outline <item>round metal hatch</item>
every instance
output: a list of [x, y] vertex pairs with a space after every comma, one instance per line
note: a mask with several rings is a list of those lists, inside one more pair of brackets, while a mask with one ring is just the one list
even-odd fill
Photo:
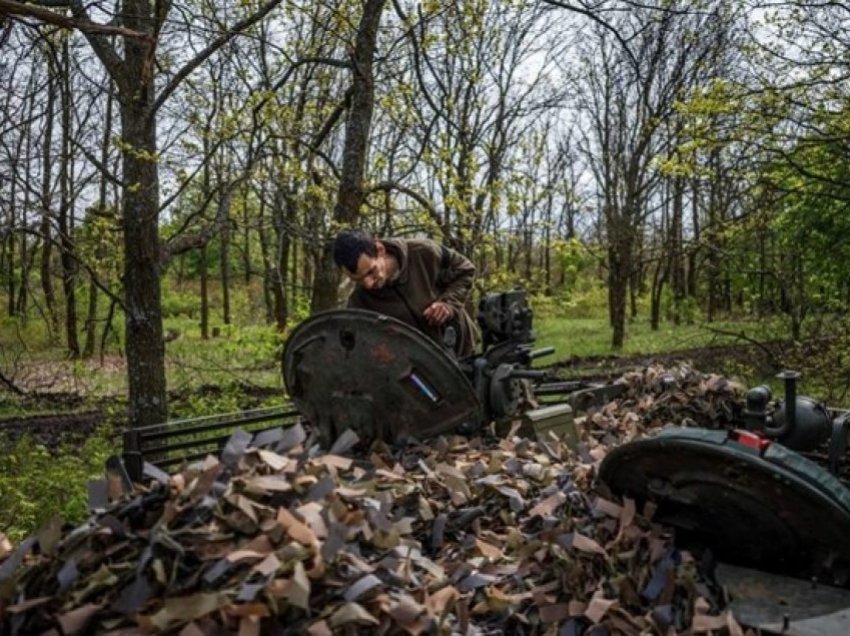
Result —
[[850, 490], [823, 468], [778, 444], [746, 438], [747, 433], [694, 429], [668, 428], [656, 436], [626, 444], [611, 451], [600, 465], [599, 478], [614, 493], [633, 497], [640, 502], [650, 500], [657, 504], [656, 521], [677, 528], [677, 538], [686, 544], [709, 547], [722, 560], [772, 571], [844, 582], [850, 562]]
[[344, 309], [319, 313], [299, 325], [286, 342], [283, 357], [283, 376], [288, 393], [304, 416], [317, 428], [322, 445], [329, 446], [347, 429], [352, 429], [365, 444], [377, 438], [398, 446], [413, 439], [423, 439], [447, 432], [462, 424], [479, 424], [482, 410], [472, 385], [453, 358], [428, 337], [401, 321], [368, 310]]

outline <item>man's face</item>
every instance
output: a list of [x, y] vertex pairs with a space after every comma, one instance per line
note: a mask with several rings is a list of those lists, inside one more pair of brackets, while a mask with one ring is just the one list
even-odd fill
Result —
[[391, 259], [387, 253], [383, 244], [379, 240], [376, 243], [376, 256], [370, 256], [367, 254], [361, 254], [357, 263], [357, 270], [353, 274], [345, 268], [344, 271], [351, 281], [367, 290], [375, 290], [383, 288], [388, 282], [391, 272]]

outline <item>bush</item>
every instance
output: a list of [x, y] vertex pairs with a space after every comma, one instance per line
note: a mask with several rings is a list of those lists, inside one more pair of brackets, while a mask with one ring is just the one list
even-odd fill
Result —
[[195, 319], [200, 315], [200, 298], [194, 290], [187, 291], [183, 291], [176, 287], [163, 286], [162, 303], [162, 312], [163, 318], [183, 316]]
[[572, 290], [560, 292], [556, 295], [548, 296], [537, 294], [530, 301], [536, 317], [544, 319], [552, 318], [571, 319], [582, 319], [603, 317], [607, 315], [607, 289], [597, 285], [592, 285]]
[[115, 452], [108, 431], [102, 430], [83, 442], [65, 442], [56, 452], [52, 452], [27, 435], [16, 441], [6, 439], [0, 447], [0, 528], [13, 541], [19, 541], [42, 526], [53, 517], [59, 516], [66, 522], [77, 525], [88, 516], [88, 479], [102, 478], [107, 457]]

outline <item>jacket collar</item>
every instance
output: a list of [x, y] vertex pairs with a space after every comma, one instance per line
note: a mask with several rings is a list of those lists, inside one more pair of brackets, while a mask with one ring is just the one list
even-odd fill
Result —
[[403, 284], [407, 283], [409, 277], [408, 256], [408, 249], [407, 242], [402, 239], [379, 239], [384, 245], [389, 253], [397, 259], [399, 265], [398, 276], [394, 279], [393, 284]]

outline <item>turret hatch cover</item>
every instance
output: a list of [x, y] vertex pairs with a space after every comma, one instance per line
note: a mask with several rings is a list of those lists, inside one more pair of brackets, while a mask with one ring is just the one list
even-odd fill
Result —
[[411, 439], [425, 439], [451, 430], [463, 423], [477, 424], [481, 414], [479, 402], [472, 385], [454, 359], [427, 336], [398, 320], [365, 310], [345, 309], [320, 313], [305, 321], [294, 330], [286, 344], [283, 356], [283, 375], [287, 391], [301, 412], [318, 430], [322, 443], [327, 446], [347, 429], [352, 429], [366, 444], [375, 438], [394, 444], [401, 444]]
[[776, 572], [818, 578], [845, 585], [850, 563], [850, 490], [823, 468], [780, 445], [758, 438], [748, 433], [670, 427], [654, 437], [625, 444], [610, 452], [600, 465], [599, 478], [614, 493], [657, 503], [656, 521], [677, 527], [677, 537], [687, 544], [707, 546], [722, 560]]

